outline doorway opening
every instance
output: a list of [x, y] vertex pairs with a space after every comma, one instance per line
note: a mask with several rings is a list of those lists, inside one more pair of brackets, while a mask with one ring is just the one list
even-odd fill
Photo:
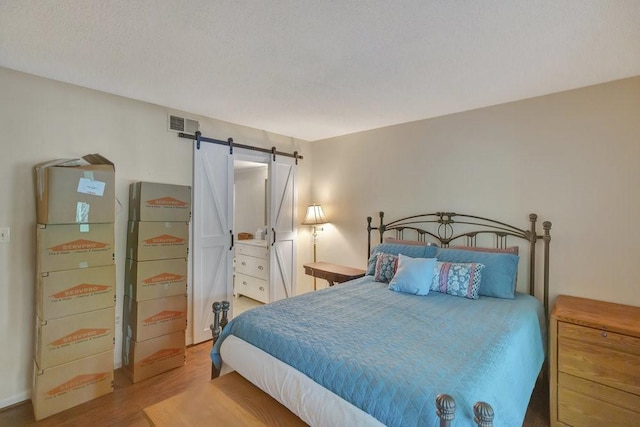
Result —
[[238, 315], [242, 312], [269, 302], [269, 246], [267, 242], [268, 232], [267, 221], [268, 203], [268, 164], [256, 161], [244, 160], [234, 158], [233, 217], [233, 226], [236, 242], [234, 246], [233, 276], [234, 316]]

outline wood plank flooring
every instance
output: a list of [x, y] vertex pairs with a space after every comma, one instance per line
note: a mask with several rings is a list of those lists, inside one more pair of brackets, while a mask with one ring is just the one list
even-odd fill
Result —
[[[147, 427], [148, 425], [143, 413], [143, 408], [182, 392], [191, 386], [208, 382], [210, 375], [210, 364], [209, 353], [212, 343], [207, 342], [187, 348], [185, 366], [137, 383], [132, 384], [121, 369], [115, 371], [115, 379], [114, 392], [47, 418], [38, 422], [34, 421], [32, 406], [30, 400], [0, 412], [0, 426], [6, 427], [21, 426], [82, 427], [122, 426]], [[538, 384], [535, 389], [529, 406], [524, 424], [525, 427], [549, 427], [548, 388], [547, 384]]]

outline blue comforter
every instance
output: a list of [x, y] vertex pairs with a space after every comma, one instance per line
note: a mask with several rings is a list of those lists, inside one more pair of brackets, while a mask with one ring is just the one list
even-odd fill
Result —
[[425, 297], [389, 291], [386, 284], [374, 282], [370, 275], [359, 279], [330, 288], [280, 301], [242, 313], [228, 324], [211, 353], [212, 362], [220, 364], [219, 348], [226, 336], [233, 334], [299, 370], [318, 383], [389, 426], [438, 426], [434, 400], [439, 393], [451, 394], [456, 401], [457, 410], [453, 425], [473, 425], [473, 403], [481, 400], [491, 404], [495, 412], [494, 426], [522, 426], [531, 393], [544, 358], [544, 310], [539, 301], [530, 295], [519, 294], [512, 300], [484, 297], [474, 300], [432, 292]]

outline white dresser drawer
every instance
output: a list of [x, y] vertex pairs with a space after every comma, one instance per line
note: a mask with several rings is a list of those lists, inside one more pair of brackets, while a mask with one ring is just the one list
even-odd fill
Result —
[[253, 245], [237, 243], [235, 249], [236, 255], [246, 255], [261, 258], [268, 259], [268, 249], [265, 247]]
[[244, 295], [261, 302], [267, 303], [269, 298], [269, 286], [267, 281], [239, 273], [236, 273], [235, 280], [235, 292], [240, 295]]
[[255, 277], [266, 280], [268, 280], [269, 276], [268, 271], [268, 260], [239, 254], [236, 257], [236, 272]]

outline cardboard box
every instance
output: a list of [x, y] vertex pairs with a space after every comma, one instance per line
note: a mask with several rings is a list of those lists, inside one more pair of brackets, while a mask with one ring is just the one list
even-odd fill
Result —
[[177, 295], [183, 295], [187, 294], [187, 276], [188, 268], [187, 259], [181, 259], [177, 259], [146, 261], [137, 261], [130, 259], [126, 259], [125, 276], [125, 294], [131, 297], [132, 301], [141, 301]]
[[42, 370], [34, 361], [33, 384], [31, 397], [36, 421], [47, 417], [112, 392], [114, 376], [113, 365], [113, 351], [108, 351], [71, 362]]
[[36, 327], [34, 351], [34, 358], [41, 370], [105, 351], [113, 351], [115, 338], [115, 307], [108, 308], [45, 321], [36, 318]]
[[189, 222], [191, 215], [191, 187], [178, 185], [144, 182], [137, 182], [130, 185], [129, 198], [129, 220], [138, 221]]
[[189, 222], [149, 222], [129, 221], [127, 241], [127, 257], [137, 261], [143, 261], [164, 259], [187, 258], [188, 254], [189, 238]]
[[116, 274], [115, 265], [99, 267], [51, 272], [45, 272], [38, 276], [36, 291], [36, 314], [43, 321], [101, 309], [115, 306]]
[[186, 356], [185, 335], [185, 331], [181, 331], [143, 341], [136, 341], [126, 336], [123, 348], [123, 366], [126, 372], [133, 383], [143, 380], [167, 371], [184, 365]]
[[143, 341], [163, 335], [185, 330], [187, 326], [187, 295], [181, 295], [136, 302], [133, 301], [130, 297], [125, 295], [123, 311], [124, 313], [124, 326], [123, 335], [130, 337], [134, 340], [139, 341]]
[[115, 169], [113, 163], [99, 154], [91, 154], [79, 159], [63, 159], [42, 163], [35, 166], [37, 189], [37, 222], [41, 224], [111, 223], [115, 223]]
[[37, 268], [39, 274], [49, 272], [112, 265], [114, 264], [114, 224], [45, 225], [37, 224]]

